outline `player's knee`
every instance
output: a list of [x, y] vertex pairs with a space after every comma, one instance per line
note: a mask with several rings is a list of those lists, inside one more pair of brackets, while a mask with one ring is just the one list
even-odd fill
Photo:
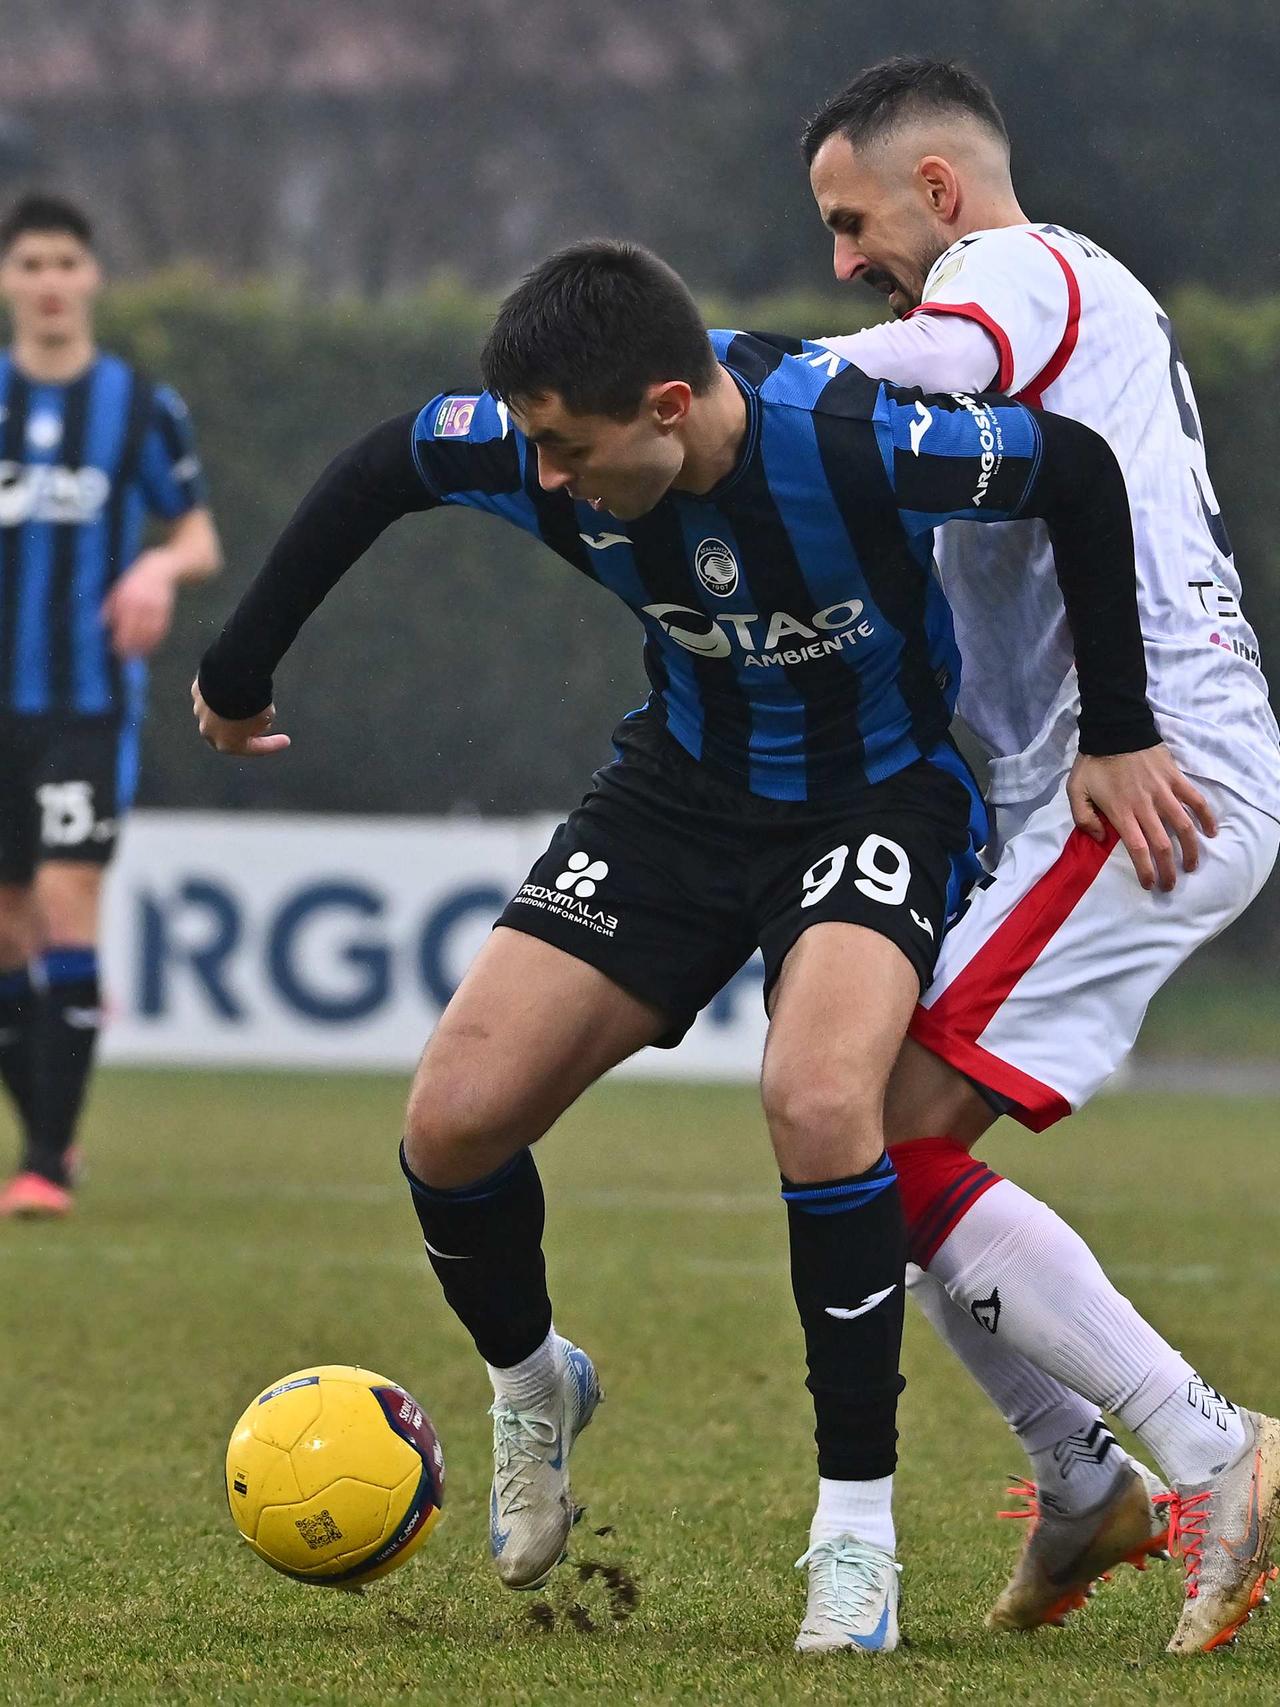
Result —
[[493, 1089], [471, 1075], [444, 1067], [433, 1067], [424, 1062], [415, 1078], [407, 1109], [404, 1134], [405, 1157], [414, 1174], [425, 1182], [447, 1190], [482, 1177], [501, 1165], [530, 1138], [522, 1136], [510, 1111]]
[[766, 1075], [762, 1088], [764, 1106], [781, 1171], [791, 1179], [835, 1178], [865, 1170], [877, 1161], [883, 1149], [880, 1088], [846, 1072], [810, 1072]]
[[424, 1075], [420, 1073], [411, 1091], [405, 1121], [404, 1141], [406, 1160], [420, 1178], [432, 1182], [443, 1167], [450, 1169], [470, 1149], [487, 1136], [485, 1119], [477, 1107], [474, 1089], [469, 1095], [460, 1083], [436, 1074]]

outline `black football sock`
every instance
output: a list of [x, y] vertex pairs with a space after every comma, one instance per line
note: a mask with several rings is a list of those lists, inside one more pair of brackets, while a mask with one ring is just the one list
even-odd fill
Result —
[[67, 1161], [89, 1080], [101, 1019], [97, 953], [92, 947], [61, 947], [45, 951], [41, 963], [44, 985], [39, 997], [32, 1041], [33, 1081], [25, 1167], [60, 1185], [70, 1185]]
[[0, 1077], [10, 1096], [25, 1132], [30, 1127], [32, 1088], [32, 1048], [38, 997], [33, 987], [28, 970], [24, 967], [0, 973]]
[[819, 1475], [834, 1480], [867, 1481], [891, 1475], [896, 1465], [896, 1409], [904, 1383], [899, 1370], [905, 1291], [906, 1233], [894, 1170], [886, 1155], [861, 1175], [824, 1182], [795, 1184], [783, 1178], [781, 1191], [788, 1210], [793, 1291], [805, 1334], [810, 1389], [814, 1401]]
[[526, 1148], [496, 1172], [459, 1189], [438, 1190], [425, 1185], [409, 1168], [402, 1144], [400, 1158], [423, 1234], [428, 1257], [451, 1308], [472, 1336], [483, 1359], [495, 1368], [507, 1368], [530, 1356], [550, 1333], [552, 1315], [541, 1245], [545, 1215], [543, 1190], [531, 1152]]

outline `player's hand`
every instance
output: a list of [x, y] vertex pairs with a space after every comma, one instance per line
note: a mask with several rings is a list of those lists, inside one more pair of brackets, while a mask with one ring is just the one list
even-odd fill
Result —
[[221, 717], [208, 706], [201, 695], [197, 678], [191, 686], [193, 709], [201, 737], [218, 752], [238, 756], [257, 756], [282, 751], [291, 745], [290, 737], [283, 733], [270, 733], [275, 717], [275, 706], [271, 705], [253, 717], [242, 719], [229, 719]]
[[1130, 856], [1142, 888], [1171, 891], [1176, 883], [1175, 840], [1181, 850], [1183, 870], [1193, 873], [1199, 862], [1198, 826], [1210, 838], [1218, 833], [1215, 817], [1206, 799], [1184, 775], [1165, 746], [1160, 744], [1136, 752], [1105, 757], [1078, 755], [1066, 787], [1076, 825], [1098, 843], [1105, 838], [1104, 819], [1113, 827]]
[[171, 559], [162, 547], [142, 553], [112, 587], [101, 607], [101, 615], [111, 634], [113, 651], [121, 658], [148, 656], [168, 633], [174, 608], [176, 584]]

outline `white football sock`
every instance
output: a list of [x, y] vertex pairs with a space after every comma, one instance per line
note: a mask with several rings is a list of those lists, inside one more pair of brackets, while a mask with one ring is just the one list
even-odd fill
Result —
[[1157, 1406], [1140, 1428], [1141, 1438], [1163, 1465], [1174, 1466], [1168, 1473], [1181, 1484], [1207, 1481], [1240, 1453], [1247, 1437], [1236, 1407], [1208, 1386], [1193, 1370], [1188, 1381]]
[[939, 1334], [999, 1410], [1031, 1460], [1032, 1474], [1045, 1504], [1060, 1512], [1092, 1510], [1110, 1491], [1125, 1456], [1103, 1422], [1098, 1407], [1065, 1386], [982, 1326], [953, 1300], [937, 1277], [910, 1264], [907, 1271], [909, 1293]]
[[1112, 1285], [1082, 1239], [1049, 1208], [1008, 1180], [1002, 1180], [977, 1200], [939, 1249], [929, 1268], [978, 1326], [1018, 1350], [1045, 1371], [1133, 1429], [1173, 1481], [1202, 1480], [1240, 1449], [1245, 1436], [1238, 1416]]
[[552, 1326], [546, 1338], [534, 1352], [518, 1363], [507, 1368], [486, 1365], [496, 1398], [505, 1400], [518, 1411], [539, 1412], [553, 1408], [560, 1390], [565, 1364], [565, 1342]]
[[810, 1545], [848, 1535], [893, 1555], [897, 1546], [892, 1509], [893, 1475], [880, 1478], [863, 1481], [834, 1480], [820, 1477], [817, 1508], [810, 1528]]
[[1040, 1505], [1059, 1514], [1081, 1513], [1101, 1505], [1114, 1491], [1129, 1458], [1101, 1418], [1050, 1445], [1029, 1454]]

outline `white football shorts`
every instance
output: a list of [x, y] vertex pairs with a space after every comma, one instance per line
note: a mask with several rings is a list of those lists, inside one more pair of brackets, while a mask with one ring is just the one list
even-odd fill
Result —
[[1280, 822], [1215, 782], [1194, 778], [1219, 820], [1217, 838], [1200, 837], [1201, 860], [1195, 873], [1179, 872], [1173, 892], [1144, 892], [1115, 834], [1099, 845], [1074, 827], [1063, 776], [1036, 801], [994, 809], [999, 851], [992, 878], [973, 892], [966, 911], [945, 937], [933, 981], [915, 1013], [910, 1030], [917, 1041], [1003, 1101], [1012, 1117], [1038, 1132], [1082, 1106], [1121, 1065], [1132, 1048], [1152, 997], [1187, 957], [1237, 918], [1260, 891], [1280, 852]]

